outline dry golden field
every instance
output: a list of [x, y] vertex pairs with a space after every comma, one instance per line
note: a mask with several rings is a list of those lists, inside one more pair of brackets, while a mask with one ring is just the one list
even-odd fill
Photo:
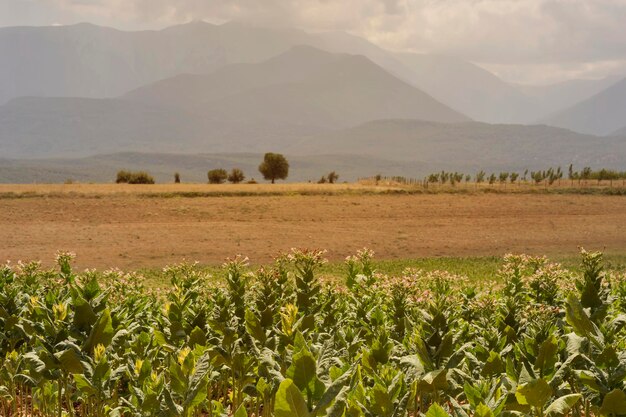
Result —
[[249, 256], [254, 263], [266, 262], [279, 252], [295, 247], [327, 248], [329, 259], [338, 260], [366, 246], [374, 250], [378, 259], [400, 259], [440, 256], [477, 256], [500, 255], [510, 251], [554, 255], [574, 255], [578, 246], [604, 250], [608, 253], [626, 253], [626, 196], [524, 193], [410, 194], [387, 194], [390, 188], [359, 185], [313, 185], [309, 184], [216, 186], [198, 185], [137, 186], [123, 185], [1, 185], [0, 191], [0, 260], [51, 260], [58, 249], [76, 251], [78, 267], [136, 269], [146, 267], [157, 267], [184, 260], [215, 264], [237, 254]]

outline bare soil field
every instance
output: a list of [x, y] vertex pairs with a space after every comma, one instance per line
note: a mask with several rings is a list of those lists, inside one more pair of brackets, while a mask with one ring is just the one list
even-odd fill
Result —
[[580, 246], [604, 250], [608, 253], [626, 253], [626, 196], [523, 194], [427, 194], [405, 195], [336, 193], [305, 195], [286, 192], [282, 195], [173, 197], [169, 194], [147, 197], [134, 188], [103, 185], [77, 191], [76, 186], [54, 189], [39, 188], [33, 198], [4, 197], [0, 199], [0, 260], [40, 260], [49, 265], [59, 249], [76, 252], [78, 267], [135, 269], [157, 267], [186, 260], [216, 265], [237, 254], [248, 256], [253, 263], [267, 262], [274, 256], [293, 247], [325, 248], [331, 260], [339, 260], [366, 246], [375, 251], [378, 259], [401, 259], [444, 256], [484, 256], [520, 252], [554, 255], [574, 255]]

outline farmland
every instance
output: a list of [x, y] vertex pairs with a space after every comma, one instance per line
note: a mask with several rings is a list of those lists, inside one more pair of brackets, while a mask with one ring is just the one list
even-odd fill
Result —
[[275, 255], [294, 247], [325, 248], [330, 261], [337, 263], [364, 246], [374, 249], [379, 260], [399, 260], [419, 258], [502, 256], [506, 252], [544, 254], [554, 257], [575, 257], [579, 246], [604, 250], [608, 255], [622, 255], [626, 249], [626, 196], [535, 193], [465, 193], [399, 194], [395, 188], [345, 184], [329, 185], [249, 185], [231, 186], [183, 185], [128, 186], [79, 184], [50, 186], [0, 186], [0, 236], [6, 237], [0, 243], [0, 253], [4, 259], [49, 261], [58, 249], [77, 252], [76, 267], [104, 269], [114, 267], [130, 270], [158, 268], [185, 260], [220, 266], [227, 257], [245, 253], [255, 265], [271, 261]]
[[[337, 184], [209, 186], [199, 185], [69, 185], [0, 186], [0, 254], [13, 261], [0, 268], [0, 417], [206, 417], [315, 417], [401, 417], [626, 416], [626, 271], [626, 197], [617, 193], [564, 191], [442, 189], [423, 192], [389, 185]], [[579, 246], [602, 250], [606, 253], [580, 251]]]
[[219, 282], [212, 281], [192, 265], [179, 265], [163, 270], [172, 285], [159, 292], [148, 291], [137, 276], [118, 271], [74, 273], [71, 255], [59, 252], [55, 269], [42, 271], [35, 263], [0, 269], [0, 320], [3, 330], [0, 339], [0, 412], [4, 416], [181, 416], [277, 416], [411, 416], [618, 416], [626, 414], [625, 375], [626, 275], [604, 271], [602, 254], [582, 252], [580, 272], [572, 272], [542, 257], [506, 255], [494, 282], [473, 283], [451, 272], [410, 269], [395, 277], [380, 275], [373, 268], [371, 252], [361, 251], [346, 260], [342, 282], [330, 283], [320, 280], [317, 271], [324, 264], [323, 252], [294, 250], [250, 275], [242, 258], [228, 262]]

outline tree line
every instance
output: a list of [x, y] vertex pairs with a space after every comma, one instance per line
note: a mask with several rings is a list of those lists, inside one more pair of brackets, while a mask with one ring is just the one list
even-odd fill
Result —
[[[421, 185], [427, 188], [430, 185], [447, 185], [455, 186], [462, 183], [485, 184], [493, 185], [498, 184], [503, 185], [510, 184], [531, 183], [537, 185], [552, 185], [558, 181], [559, 185], [566, 175], [561, 167], [532, 171], [526, 169], [523, 173], [507, 171], [488, 173], [482, 169], [474, 175], [460, 172], [449, 172], [444, 170], [425, 176], [422, 180], [400, 176], [384, 177], [380, 174], [370, 179], [376, 182], [387, 181], [410, 185]], [[595, 180], [599, 184], [606, 180], [612, 185], [613, 181], [622, 180], [622, 184], [626, 186], [626, 172], [603, 168], [595, 171], [590, 167], [585, 167], [580, 170], [576, 171], [571, 163], [568, 168], [567, 177], [572, 186], [588, 181]]]
[[[266, 153], [263, 160], [258, 168], [264, 179], [270, 181], [273, 185], [276, 180], [284, 180], [288, 177], [289, 171], [289, 164], [286, 158], [282, 154], [276, 153]], [[246, 177], [242, 169], [238, 168], [234, 168], [229, 172], [222, 168], [210, 169], [207, 174], [208, 182], [212, 184], [221, 184], [228, 181], [234, 184], [238, 184], [244, 182]], [[116, 183], [141, 184], [154, 184], [155, 182], [153, 177], [145, 171], [136, 171], [120, 170], [117, 174]], [[181, 178], [180, 173], [176, 172], [174, 175], [174, 183], [181, 183]], [[253, 177], [247, 183], [256, 183]]]

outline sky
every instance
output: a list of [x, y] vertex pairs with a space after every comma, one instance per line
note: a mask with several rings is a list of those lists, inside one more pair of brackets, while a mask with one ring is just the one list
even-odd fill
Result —
[[407, 51], [451, 55], [477, 63], [510, 82], [541, 84], [577, 78], [602, 78], [609, 75], [626, 75], [626, 0], [175, 0], [0, 0], [0, 26], [69, 24], [87, 22], [129, 30], [156, 29], [193, 20], [202, 20], [217, 23], [233, 20], [244, 21], [261, 26], [289, 26], [311, 31], [341, 30], [363, 37], [384, 48], [396, 51]]

